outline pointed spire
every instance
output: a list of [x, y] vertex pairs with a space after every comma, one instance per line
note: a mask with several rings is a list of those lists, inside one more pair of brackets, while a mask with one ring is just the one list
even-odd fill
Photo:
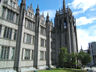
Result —
[[22, 8], [26, 9], [26, 0], [22, 0], [20, 6]]
[[26, 0], [22, 0], [22, 2], [20, 3], [26, 4]]
[[52, 23], [52, 18], [51, 21]]
[[65, 0], [63, 0], [63, 8], [64, 12], [66, 8], [65, 4]]
[[29, 6], [27, 6], [27, 9], [29, 9]]
[[31, 11], [33, 9], [32, 4], [31, 2], [30, 7]]
[[44, 12], [42, 12], [42, 16], [44, 17]]
[[39, 11], [39, 5], [37, 5], [36, 14], [36, 15], [40, 15], [39, 14], [40, 9]]
[[59, 14], [60, 12], [60, 7], [59, 9]]
[[47, 13], [47, 17], [49, 17], [49, 13]]
[[46, 20], [49, 21], [49, 13], [47, 13], [47, 15]]
[[81, 50], [79, 51], [83, 51], [83, 49], [81, 45]]
[[37, 5], [37, 9], [39, 9], [39, 5]]

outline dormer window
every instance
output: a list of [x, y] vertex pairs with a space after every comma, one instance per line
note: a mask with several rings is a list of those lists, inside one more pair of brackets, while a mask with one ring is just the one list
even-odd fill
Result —
[[29, 12], [29, 16], [32, 16], [32, 14], [33, 13]]
[[40, 31], [41, 35], [46, 35], [46, 29], [45, 28], [41, 26], [41, 27]]
[[29, 17], [34, 18], [34, 16], [30, 11], [29, 13]]
[[10, 3], [11, 7], [15, 8], [16, 3], [11, 0], [10, 1]]
[[45, 24], [44, 20], [41, 20], [41, 24], [44, 25]]

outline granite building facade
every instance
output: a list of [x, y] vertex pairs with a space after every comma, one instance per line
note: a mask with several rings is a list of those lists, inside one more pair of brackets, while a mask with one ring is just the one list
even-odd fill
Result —
[[91, 61], [90, 65], [96, 65], [96, 42], [92, 42], [90, 43], [89, 44], [89, 48], [88, 48], [90, 56], [92, 57], [92, 61]]
[[18, 0], [0, 0], [0, 71], [3, 72], [9, 71], [10, 72], [16, 72], [14, 71], [20, 72], [20, 71], [22, 72], [37, 69], [35, 68], [41, 69], [48, 68], [52, 66], [53, 65], [57, 66], [58, 64], [58, 56], [60, 52], [60, 48], [65, 47], [67, 48], [69, 53], [76, 52], [78, 51], [76, 28], [75, 19], [72, 14], [72, 11], [68, 8], [65, 7], [65, 0], [63, 0], [63, 9], [58, 11], [56, 11], [55, 22], [54, 27], [52, 21], [50, 21], [48, 13], [46, 17], [46, 19], [43, 14], [40, 14], [40, 10], [38, 5], [35, 14], [34, 11], [32, 7], [32, 3], [26, 10], [26, 0], [21, 0], [21, 3], [19, 7], [18, 2]]
[[34, 11], [32, 7], [32, 3], [26, 10], [26, 1], [24, 0], [21, 1], [20, 8], [18, 5], [18, 0], [1, 0], [0, 5], [0, 70], [5, 69], [6, 71], [10, 71], [9, 70], [13, 72], [13, 70], [19, 71], [17, 72], [29, 69], [38, 68], [40, 69], [50, 67], [51, 63], [51, 35], [52, 23], [49, 19], [49, 15], [48, 14], [45, 20], [43, 13], [42, 15], [40, 15], [39, 6], [37, 6], [36, 12], [34, 16]]
[[65, 4], [65, 0], [63, 0], [63, 8], [61, 9], [62, 10], [56, 11], [55, 19], [54, 20], [54, 24], [55, 22], [52, 32], [52, 64], [58, 66], [59, 59], [58, 56], [59, 58], [60, 48], [66, 47], [64, 48], [67, 48], [69, 53], [77, 53], [78, 51], [77, 37], [76, 26], [76, 20], [72, 14], [72, 12], [70, 8], [68, 7], [66, 8]]

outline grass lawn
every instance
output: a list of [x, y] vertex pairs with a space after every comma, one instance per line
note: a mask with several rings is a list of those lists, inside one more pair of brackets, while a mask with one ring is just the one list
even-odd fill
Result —
[[51, 70], [42, 70], [37, 72], [86, 72], [88, 71], [84, 71], [76, 69], [55, 69]]

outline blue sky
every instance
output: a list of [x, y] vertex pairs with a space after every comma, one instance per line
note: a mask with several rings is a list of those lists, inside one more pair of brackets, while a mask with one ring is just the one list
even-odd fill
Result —
[[[77, 31], [78, 39], [78, 44], [80, 50], [81, 46], [82, 46], [82, 47], [85, 51], [88, 47], [88, 43], [94, 41], [96, 41], [96, 0], [66, 0], [66, 8], [68, 5], [71, 9], [75, 18], [76, 18]], [[50, 20], [51, 18], [54, 22], [54, 18], [56, 10], [59, 10], [60, 7], [60, 9], [62, 8], [63, 0], [26, 0], [26, 5], [28, 6], [32, 3], [34, 11], [35, 12], [37, 5], [38, 3], [39, 5], [41, 14], [43, 12], [46, 17], [47, 13], [48, 12], [50, 16]], [[20, 3], [20, 1], [22, 0], [19, 0], [19, 5]]]

